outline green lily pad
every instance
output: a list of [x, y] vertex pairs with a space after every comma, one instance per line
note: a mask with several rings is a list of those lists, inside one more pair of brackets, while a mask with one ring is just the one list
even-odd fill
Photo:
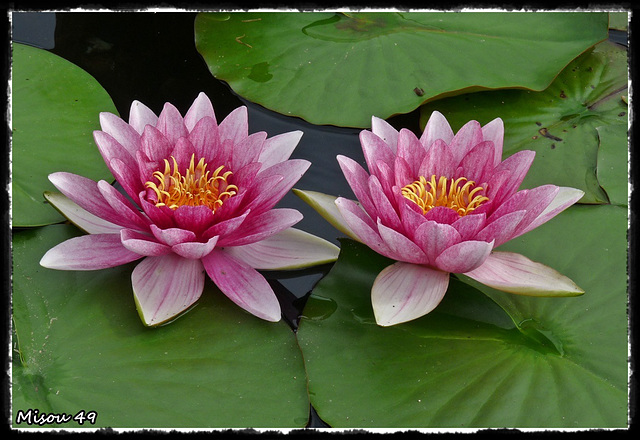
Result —
[[108, 94], [93, 77], [75, 65], [50, 52], [14, 42], [12, 49], [12, 220], [13, 226], [24, 227], [45, 225], [63, 221], [64, 217], [46, 203], [42, 192], [56, 189], [46, 178], [50, 173], [61, 171], [76, 173], [95, 180], [112, 178], [93, 140], [92, 132], [99, 128], [99, 112], [105, 111], [117, 114], [114, 104]]
[[[494, 91], [468, 94], [432, 102], [421, 107], [421, 127], [425, 126], [428, 118], [435, 109], [445, 114], [455, 131], [469, 120], [474, 119], [484, 124], [497, 117], [503, 118], [505, 126], [505, 139], [504, 152], [506, 156], [521, 150], [536, 150], [536, 157], [522, 187], [533, 187], [549, 183], [581, 189], [586, 192], [580, 203], [610, 203], [609, 199], [596, 174], [600, 139], [598, 131], [601, 127], [608, 127], [607, 148], [617, 157], [627, 158], [628, 105], [623, 98], [628, 92], [628, 63], [626, 49], [605, 41], [575, 60], [563, 70], [555, 81], [543, 92], [516, 90]], [[627, 167], [613, 169], [614, 180], [627, 179]]]
[[474, 90], [517, 87], [541, 90], [573, 59], [591, 46], [607, 38], [608, 15], [604, 13], [461, 13], [442, 12], [311, 13], [204, 13], [198, 14], [195, 24], [196, 46], [214, 76], [225, 81], [241, 96], [285, 115], [299, 116], [312, 123], [354, 127], [369, 127], [372, 115], [383, 118], [412, 111], [425, 102], [438, 97]]
[[543, 226], [508, 243], [500, 249], [514, 251], [553, 267], [571, 278], [587, 292], [583, 296], [570, 298], [537, 298], [512, 295], [473, 285], [453, 277], [443, 301], [432, 313], [413, 321], [390, 327], [380, 327], [375, 324], [370, 298], [370, 289], [376, 275], [391, 262], [359, 243], [345, 239], [342, 243], [342, 253], [331, 271], [316, 287], [305, 308], [297, 335], [304, 355], [312, 404], [324, 421], [336, 428], [457, 428], [488, 427], [549, 428], [626, 427], [627, 421], [628, 388], [627, 379], [626, 209], [616, 206], [574, 206]]
[[628, 30], [630, 16], [629, 12], [609, 12], [609, 28], [619, 30]]
[[[53, 225], [14, 233], [13, 318], [18, 354], [13, 361], [13, 427], [28, 427], [25, 422], [16, 425], [18, 412], [36, 408], [40, 413], [72, 414], [97, 412], [95, 424], [85, 422], [83, 427], [147, 428], [304, 427], [308, 419], [309, 409], [304, 368], [294, 335], [285, 322], [270, 323], [243, 312], [208, 282], [202, 297], [193, 309], [169, 325], [152, 329], [141, 325], [134, 303], [130, 278], [133, 264], [101, 271], [81, 272], [54, 271], [40, 267], [38, 262], [46, 250], [65, 239], [78, 235], [78, 229], [67, 225]], [[63, 428], [80, 426], [72, 421], [54, 427]]]
[[628, 176], [629, 162], [628, 141], [627, 132], [617, 125], [610, 125], [596, 128], [598, 134], [599, 146], [597, 161], [597, 177], [600, 184], [606, 192], [611, 203], [623, 205], [627, 206], [629, 195], [629, 181]]

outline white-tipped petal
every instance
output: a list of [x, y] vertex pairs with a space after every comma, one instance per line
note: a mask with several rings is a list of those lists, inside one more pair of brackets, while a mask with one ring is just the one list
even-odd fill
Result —
[[44, 195], [45, 199], [55, 207], [58, 211], [79, 228], [90, 234], [119, 234], [122, 226], [109, 222], [92, 214], [81, 207], [61, 193], [45, 192]]
[[446, 292], [449, 281], [449, 273], [436, 270], [424, 266], [401, 262], [397, 262], [383, 269], [375, 279], [372, 289], [372, 304], [377, 324], [381, 326], [389, 326], [416, 319], [430, 312], [440, 303]]
[[279, 303], [271, 287], [263, 276], [254, 269], [222, 250], [216, 249], [201, 260], [207, 273], [222, 292], [236, 304], [253, 315], [268, 321], [276, 322], [281, 319], [281, 311]]
[[520, 254], [508, 252], [492, 252], [481, 266], [463, 274], [488, 286], [502, 291], [529, 296], [576, 296], [585, 293], [572, 280], [553, 269], [540, 263], [535, 262]]
[[359, 242], [360, 240], [347, 224], [335, 203], [337, 197], [314, 191], [301, 190], [294, 188], [293, 193], [295, 194], [317, 211], [321, 216], [337, 229], [349, 237]]
[[385, 141], [394, 152], [396, 152], [398, 142], [398, 138], [399, 132], [390, 124], [386, 120], [373, 116], [372, 119], [372, 132]]
[[132, 283], [134, 295], [138, 311], [146, 326], [156, 326], [171, 320], [187, 309], [201, 296], [204, 286], [205, 277], [202, 268], [202, 263], [198, 260], [186, 259], [172, 253], [158, 257], [147, 257], [136, 266], [132, 273]]
[[256, 269], [267, 270], [279, 270], [298, 269], [333, 262], [338, 258], [339, 248], [331, 243], [323, 239], [298, 229], [289, 228], [261, 241], [241, 246], [230, 247], [225, 249], [228, 254]]
[[121, 242], [120, 234], [90, 234], [69, 239], [55, 246], [45, 253], [40, 262], [41, 266], [52, 269], [63, 270], [95, 270], [114, 267], [142, 258], [142, 255], [133, 252], [125, 248]]

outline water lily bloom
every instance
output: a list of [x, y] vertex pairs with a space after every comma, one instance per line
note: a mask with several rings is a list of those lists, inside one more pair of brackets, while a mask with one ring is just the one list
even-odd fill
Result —
[[61, 193], [46, 193], [47, 199], [74, 223], [90, 234], [70, 239], [49, 250], [39, 262], [44, 267], [63, 270], [94, 270], [112, 267], [142, 259], [132, 272], [132, 287], [139, 314], [146, 325], [153, 326], [168, 322], [193, 305], [202, 294], [206, 273], [226, 296], [242, 308], [260, 318], [279, 322], [281, 315], [279, 303], [268, 282], [257, 270], [291, 269], [335, 261], [339, 249], [329, 242], [292, 227], [303, 217], [296, 209], [273, 208], [300, 178], [310, 165], [308, 161], [289, 158], [303, 134], [299, 130], [268, 138], [265, 132], [248, 134], [247, 107], [239, 107], [218, 124], [210, 99], [201, 92], [184, 116], [168, 102], [158, 116], [144, 104], [134, 101], [131, 107], [129, 123], [110, 113], [100, 113], [101, 131], [94, 131], [94, 139], [108, 167], [125, 193], [103, 180], [98, 182], [66, 172], [53, 173], [48, 178]]
[[578, 189], [548, 185], [517, 191], [536, 155], [533, 151], [520, 151], [502, 161], [504, 126], [499, 118], [483, 126], [476, 121], [469, 121], [455, 135], [446, 119], [440, 112], [433, 112], [420, 139], [408, 129], [396, 130], [384, 120], [373, 117], [371, 130], [362, 130], [360, 137], [368, 172], [357, 162], [345, 156], [337, 156], [340, 166], [358, 201], [307, 191], [294, 190], [338, 229], [382, 255], [397, 261], [381, 271], [375, 280], [371, 292], [372, 305], [377, 324], [389, 326], [418, 318], [432, 311], [445, 295], [451, 273], [463, 274], [493, 288], [517, 294], [547, 296], [571, 296], [585, 293], [569, 279], [548, 267], [515, 253], [494, 251], [496, 247], [543, 224], [580, 199], [584, 193]]

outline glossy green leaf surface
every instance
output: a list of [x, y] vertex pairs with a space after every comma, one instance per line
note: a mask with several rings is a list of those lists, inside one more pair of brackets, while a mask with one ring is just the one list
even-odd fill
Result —
[[[626, 197], [620, 195], [619, 187], [627, 181], [626, 159], [628, 155], [628, 106], [626, 100], [628, 85], [628, 61], [625, 49], [605, 41], [570, 63], [548, 88], [541, 92], [513, 90], [482, 92], [458, 96], [429, 103], [421, 108], [421, 124], [423, 128], [434, 109], [443, 113], [456, 131], [469, 120], [474, 119], [484, 124], [498, 117], [503, 119], [505, 126], [504, 156], [510, 155], [521, 150], [536, 150], [536, 158], [523, 183], [523, 187], [533, 187], [548, 183], [578, 188], [586, 192], [580, 203], [626, 203]], [[599, 170], [599, 160], [616, 163], [615, 168]], [[610, 192], [615, 192], [613, 201], [606, 195]]]
[[[18, 410], [38, 409], [40, 413], [75, 414], [81, 410], [98, 412], [95, 426], [85, 422], [84, 427], [222, 428], [227, 427], [303, 427], [307, 423], [309, 408], [303, 364], [293, 333], [285, 322], [269, 323], [246, 313], [226, 298], [208, 280], [203, 295], [193, 309], [169, 325], [157, 328], [144, 328], [135, 309], [130, 276], [134, 264], [101, 271], [79, 272], [54, 271], [40, 267], [38, 262], [46, 250], [65, 239], [78, 235], [78, 229], [67, 225], [53, 225], [14, 233], [13, 318], [15, 332], [12, 387], [14, 427]], [[79, 427], [77, 423], [69, 422], [55, 428]]]
[[570, 298], [536, 298], [508, 294], [453, 278], [444, 299], [432, 313], [413, 321], [390, 327], [375, 325], [370, 298], [370, 289], [376, 275], [391, 261], [376, 254], [363, 245], [346, 239], [342, 242], [342, 254], [330, 273], [316, 287], [305, 308], [298, 335], [308, 375], [311, 401], [321, 418], [334, 427], [430, 428], [515, 427], [546, 428], [625, 427], [627, 423], [628, 388], [627, 379], [626, 209], [616, 206], [576, 206], [537, 229], [504, 245], [499, 249], [521, 253], [534, 260], [550, 266], [571, 278], [586, 291], [583, 296]]
[[14, 43], [12, 47], [12, 183], [12, 221], [14, 226], [39, 226], [63, 221], [64, 217], [46, 203], [42, 192], [55, 189], [47, 177], [51, 172], [64, 171], [82, 175], [95, 180], [112, 178], [93, 140], [92, 132], [99, 128], [99, 113], [105, 111], [117, 114], [114, 104], [108, 94], [93, 77], [75, 65], [47, 51], [20, 44]]
[[372, 115], [382, 118], [412, 111], [422, 104], [437, 97], [484, 89], [511, 88], [544, 89], [569, 62], [591, 46], [607, 37], [608, 14], [604, 13], [528, 13], [447, 12], [300, 13], [200, 13], [196, 19], [195, 28], [196, 46], [214, 76], [227, 82], [240, 96], [286, 115], [299, 116], [312, 123], [354, 127], [369, 127]]

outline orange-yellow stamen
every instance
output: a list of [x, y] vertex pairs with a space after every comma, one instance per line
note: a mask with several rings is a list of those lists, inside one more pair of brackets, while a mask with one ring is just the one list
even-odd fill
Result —
[[147, 181], [145, 186], [152, 189], [156, 194], [157, 198], [156, 206], [167, 206], [172, 209], [176, 209], [180, 206], [208, 206], [213, 212], [222, 205], [224, 201], [237, 193], [238, 187], [228, 182], [233, 172], [229, 171], [223, 172], [224, 166], [220, 166], [211, 174], [203, 157], [195, 165], [195, 155], [192, 155], [189, 167], [183, 175], [179, 172], [177, 162], [172, 155], [173, 170], [168, 159], [164, 160], [165, 165], [164, 172], [156, 171], [152, 176], [157, 182]]
[[468, 214], [477, 208], [489, 198], [480, 193], [484, 193], [484, 188], [479, 186], [475, 188], [475, 182], [462, 177], [455, 179], [448, 179], [442, 175], [436, 183], [436, 175], [432, 175], [429, 181], [422, 176], [417, 180], [412, 183], [407, 185], [402, 188], [402, 195], [417, 204], [425, 214], [434, 207], [439, 206], [445, 206], [451, 208], [461, 216]]

